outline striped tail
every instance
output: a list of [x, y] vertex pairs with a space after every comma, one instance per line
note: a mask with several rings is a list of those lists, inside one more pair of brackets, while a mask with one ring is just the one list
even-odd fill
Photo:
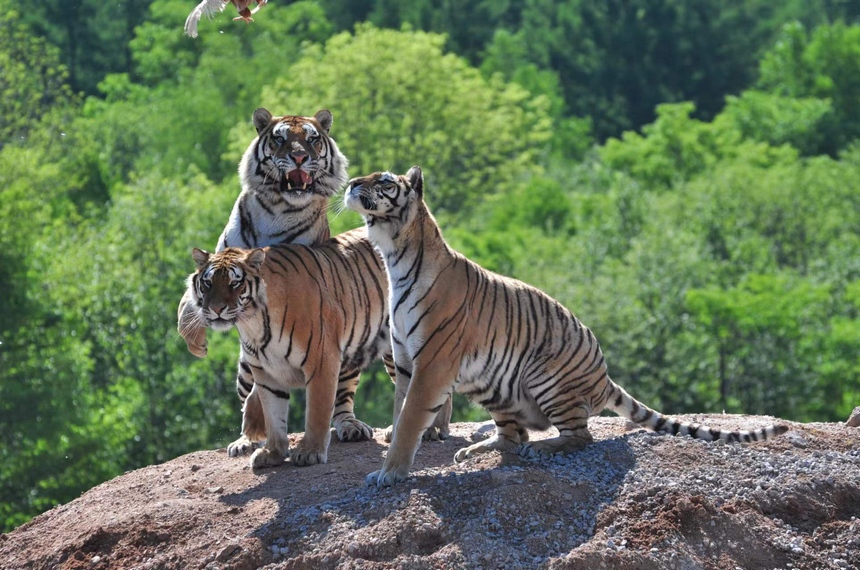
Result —
[[752, 431], [729, 431], [712, 428], [702, 424], [680, 422], [649, 408], [632, 397], [621, 387], [609, 380], [611, 387], [606, 406], [609, 409], [649, 430], [674, 435], [680, 434], [707, 441], [721, 440], [725, 442], [748, 442], [761, 441], [775, 437], [789, 431], [789, 427], [785, 425], [772, 425]]

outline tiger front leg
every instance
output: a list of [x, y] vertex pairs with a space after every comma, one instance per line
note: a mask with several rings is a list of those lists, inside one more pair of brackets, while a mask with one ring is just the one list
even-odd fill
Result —
[[384, 432], [384, 441], [391, 443], [393, 439], [394, 432], [406, 398], [407, 391], [410, 385], [411, 371], [404, 367], [400, 367], [395, 370], [391, 377], [395, 384], [395, 389], [392, 418], [392, 423]]
[[401, 390], [403, 382], [408, 382], [404, 404], [397, 416], [392, 441], [382, 468], [368, 475], [365, 480], [366, 484], [380, 488], [390, 486], [406, 478], [413, 463], [415, 454], [427, 429], [431, 427], [437, 415], [449, 398], [449, 390], [453, 385], [454, 377], [450, 362], [443, 367], [416, 368], [411, 380], [398, 372], [396, 389]]
[[265, 416], [259, 394], [259, 389], [256, 384], [253, 384], [250, 392], [245, 399], [243, 406], [242, 434], [237, 440], [228, 445], [227, 449], [229, 457], [235, 457], [248, 454], [260, 444], [256, 443], [266, 439], [266, 427]]
[[[251, 457], [251, 466], [255, 469], [278, 466], [284, 463], [289, 452], [289, 444], [287, 427], [289, 407], [289, 392], [268, 375], [259, 374], [255, 371], [255, 380], [266, 425], [266, 442], [263, 448], [256, 450]], [[265, 381], [261, 380], [261, 376], [265, 376]]]
[[395, 340], [392, 333], [392, 342], [394, 347], [393, 354], [388, 354], [383, 356], [383, 362], [390, 377], [395, 386], [394, 402], [393, 403], [392, 424], [384, 430], [384, 442], [391, 443], [394, 433], [394, 429], [404, 403], [409, 385], [412, 372], [411, 365], [411, 359], [403, 348], [402, 343]]
[[295, 449], [291, 451], [291, 462], [297, 466], [307, 466], [327, 462], [327, 452], [330, 440], [330, 430], [337, 386], [337, 377], [340, 365], [333, 359], [328, 359], [315, 367], [308, 367], [304, 368], [305, 378], [310, 379], [307, 386], [305, 435]]
[[[392, 380], [395, 384], [395, 390], [392, 425], [386, 428], [383, 435], [384, 441], [391, 443], [396, 423], [405, 399], [411, 375], [411, 366], [402, 366], [398, 369], [393, 358], [389, 357], [384, 357], [385, 366]], [[432, 425], [426, 429], [422, 437], [423, 441], [436, 441], [448, 439], [450, 432], [449, 424], [452, 412], [452, 398], [450, 396], [438, 413]], [[408, 362], [408, 357], [404, 351], [398, 357], [398, 362]], [[404, 377], [402, 382], [397, 381], [398, 374]]]
[[455, 462], [459, 463], [480, 454], [496, 450], [503, 452], [516, 450], [518, 444], [528, 441], [528, 431], [519, 424], [514, 417], [497, 413], [490, 413], [496, 425], [496, 433], [487, 439], [457, 451], [454, 458]]

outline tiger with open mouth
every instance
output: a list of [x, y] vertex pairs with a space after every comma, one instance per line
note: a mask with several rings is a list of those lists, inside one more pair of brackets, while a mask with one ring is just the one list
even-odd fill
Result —
[[254, 111], [253, 122], [258, 134], [244, 154], [239, 166], [242, 191], [234, 205], [231, 215], [217, 245], [217, 251], [230, 247], [250, 248], [289, 243], [312, 245], [330, 238], [329, 224], [326, 215], [329, 198], [337, 192], [347, 179], [347, 161], [329, 134], [333, 119], [329, 111], [321, 110], [313, 117], [290, 116], [274, 117], [268, 110], [261, 108]]

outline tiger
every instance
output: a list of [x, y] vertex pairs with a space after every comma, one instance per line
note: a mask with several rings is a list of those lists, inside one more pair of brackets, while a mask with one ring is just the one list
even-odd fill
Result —
[[[331, 236], [326, 213], [330, 198], [346, 183], [348, 162], [330, 133], [334, 117], [329, 110], [320, 110], [313, 117], [293, 116], [274, 116], [265, 107], [253, 111], [252, 120], [257, 134], [243, 155], [238, 170], [242, 190], [233, 207], [227, 223], [217, 243], [216, 252], [231, 247], [251, 248], [287, 243], [312, 245], [325, 241]], [[236, 386], [243, 410], [242, 437], [227, 446], [230, 457], [248, 453], [253, 447], [253, 442], [264, 439], [265, 427], [250, 368], [243, 360], [240, 352]], [[206, 329], [198, 322], [186, 290], [178, 309], [178, 329], [191, 353], [201, 358], [207, 355]]]
[[[594, 334], [560, 303], [538, 289], [517, 280], [490, 272], [451, 248], [443, 238], [440, 228], [424, 201], [424, 180], [421, 168], [415, 165], [404, 176], [382, 171], [349, 181], [345, 195], [345, 205], [363, 216], [369, 238], [383, 258], [388, 278], [391, 330], [397, 387], [406, 387], [405, 403], [394, 421], [394, 435], [381, 469], [366, 476], [369, 486], [388, 487], [407, 477], [420, 443], [422, 430], [429, 424], [440, 405], [456, 390], [488, 410], [496, 426], [496, 435], [455, 452], [455, 463], [489, 451], [516, 452], [523, 457], [543, 457], [580, 450], [593, 441], [587, 425], [588, 418], [607, 408], [647, 429], [676, 435], [685, 434], [702, 440], [759, 441], [787, 432], [786, 425], [772, 425], [752, 431], [727, 431], [677, 421], [643, 405], [610, 379], [604, 357]], [[528, 429], [544, 430], [554, 425], [559, 436], [530, 442]]]
[[[380, 357], [390, 371], [393, 367], [387, 307], [387, 283], [382, 263], [360, 227], [315, 246], [289, 244], [249, 249], [228, 247], [214, 254], [195, 248], [192, 254], [197, 270], [187, 278], [188, 303], [202, 324], [215, 330], [238, 329], [243, 353], [242, 364], [251, 373], [264, 422], [266, 444], [252, 453], [251, 464], [254, 469], [281, 465], [288, 455], [296, 467], [326, 462], [332, 423], [341, 441], [371, 439], [373, 429], [353, 415], [353, 397], [361, 370]], [[289, 450], [287, 434], [290, 388], [307, 389], [305, 434], [295, 449]]]

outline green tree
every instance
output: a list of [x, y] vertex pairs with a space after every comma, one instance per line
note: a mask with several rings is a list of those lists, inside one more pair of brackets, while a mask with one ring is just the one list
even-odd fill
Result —
[[[92, 159], [98, 166], [106, 185], [129, 181], [130, 173], [156, 171], [168, 176], [185, 176], [191, 164], [213, 180], [235, 179], [236, 166], [252, 136], [253, 129], [236, 149], [227, 153], [230, 130], [238, 123], [249, 125], [253, 109], [260, 106], [260, 94], [264, 86], [275, 78], [274, 70], [282, 69], [282, 51], [298, 51], [303, 41], [319, 41], [328, 35], [330, 28], [321, 9], [310, 2], [300, 2], [284, 8], [270, 4], [252, 26], [239, 25], [224, 14], [201, 24], [200, 36], [193, 40], [176, 31], [177, 18], [184, 18], [189, 9], [187, 3], [176, 0], [158, 0], [152, 4], [149, 19], [139, 27], [130, 43], [137, 73], [108, 75], [98, 86], [104, 98], [88, 98], [78, 131], [89, 134], [95, 155]], [[286, 105], [281, 108], [272, 107], [274, 113], [288, 113], [295, 107]], [[216, 25], [224, 26], [231, 33], [217, 34]]]
[[487, 50], [480, 68], [485, 75], [500, 74], [508, 81], [512, 81], [523, 87], [535, 96], [545, 96], [549, 102], [549, 114], [553, 121], [551, 145], [554, 157], [560, 161], [581, 160], [592, 144], [591, 129], [591, 118], [570, 117], [561, 89], [561, 85], [558, 75], [553, 70], [542, 69], [530, 62], [525, 48], [514, 35], [505, 30], [498, 30]]
[[[46, 0], [28, 6], [24, 16], [40, 37], [45, 37], [51, 43], [60, 49], [66, 67], [70, 73], [70, 84], [76, 92], [82, 91], [88, 94], [95, 94], [97, 85], [106, 74], [130, 71], [132, 64], [131, 53], [128, 42], [136, 26], [142, 22], [152, 0], [147, 0], [114, 4], [91, 0], [79, 0], [71, 2], [64, 0]], [[190, 8], [186, 6], [186, 13], [175, 24], [178, 35], [185, 16]]]
[[813, 98], [799, 98], [779, 95], [753, 90], [749, 90], [736, 97], [732, 96], [727, 97], [727, 103], [721, 117], [732, 122], [744, 139], [766, 142], [771, 146], [790, 145], [806, 156], [817, 154], [828, 144], [826, 140], [835, 127], [835, 117], [830, 101]]
[[657, 121], [642, 128], [642, 135], [633, 131], [626, 131], [620, 139], [610, 139], [599, 151], [600, 157], [611, 167], [624, 171], [648, 188], [653, 189], [669, 188], [713, 168], [716, 163], [724, 159], [738, 158], [763, 166], [795, 160], [797, 153], [789, 147], [775, 147], [747, 139], [731, 115], [722, 115], [710, 123], [690, 118], [696, 107], [692, 103], [662, 104], [657, 107]]
[[61, 63], [59, 50], [42, 39], [37, 37], [21, 22], [19, 13], [9, 0], [0, 0], [0, 149], [9, 142], [26, 140], [31, 129], [54, 107], [69, 106], [75, 104], [75, 98], [67, 84], [68, 72]]
[[719, 403], [724, 410], [797, 417], [805, 415], [824, 398], [831, 395], [822, 393], [814, 365], [820, 347], [814, 331], [822, 331], [827, 325], [829, 290], [828, 286], [816, 286], [786, 274], [764, 275], [748, 274], [737, 287], [729, 289], [691, 289], [687, 294], [688, 308], [695, 319], [705, 327], [712, 339], [709, 352], [715, 361], [712, 378], [718, 383]]
[[[335, 135], [342, 151], [349, 157], [351, 172], [355, 175], [386, 169], [403, 173], [413, 164], [420, 163], [434, 189], [432, 200], [435, 213], [465, 213], [486, 194], [499, 192], [539, 169], [538, 160], [547, 147], [551, 127], [544, 98], [533, 99], [519, 86], [504, 83], [498, 75], [487, 79], [458, 56], [442, 53], [443, 36], [418, 32], [381, 30], [361, 25], [354, 35], [344, 33], [331, 38], [322, 49], [311, 45], [275, 84], [264, 91], [263, 103], [270, 108], [288, 108], [308, 115], [325, 106], [335, 114]], [[291, 80], [295, 77], [313, 77], [318, 89], [309, 90]], [[234, 152], [250, 135], [248, 126], [234, 136]]]
[[796, 98], [815, 98], [829, 102], [833, 111], [833, 120], [828, 123], [829, 128], [816, 149], [816, 153], [826, 153], [832, 156], [860, 135], [860, 111], [856, 103], [860, 97], [860, 26], [849, 26], [839, 22], [832, 25], [819, 26], [808, 34], [802, 25], [796, 23], [786, 26], [779, 41], [761, 60], [759, 86], [778, 95]]

